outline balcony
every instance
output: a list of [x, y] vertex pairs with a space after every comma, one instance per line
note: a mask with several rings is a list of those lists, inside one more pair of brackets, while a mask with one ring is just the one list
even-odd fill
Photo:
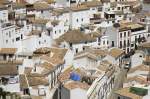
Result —
[[101, 18], [90, 18], [90, 22], [94, 24], [100, 24], [101, 22]]

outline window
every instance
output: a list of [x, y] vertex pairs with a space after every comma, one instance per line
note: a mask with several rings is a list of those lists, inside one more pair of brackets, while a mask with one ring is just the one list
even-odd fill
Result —
[[141, 35], [139, 35], [139, 38], [141, 38]]
[[27, 89], [23, 89], [23, 93], [24, 95], [28, 94], [29, 96], [30, 92], [28, 88]]
[[124, 40], [124, 47], [126, 47], [126, 40]]
[[127, 48], [127, 53], [129, 53], [129, 48]]
[[100, 36], [99, 38], [98, 36], [98, 42], [102, 41], [101, 40]]
[[23, 39], [23, 35], [21, 33], [21, 39]]
[[103, 45], [105, 45], [105, 41], [103, 41]]
[[16, 41], [19, 41], [20, 39], [20, 37], [18, 37], [17, 36]]
[[120, 38], [122, 38], [122, 33], [120, 33]]
[[43, 88], [39, 88], [38, 90], [38, 94], [41, 96], [45, 96], [46, 94], [45, 89]]
[[9, 30], [9, 37], [11, 37], [11, 32]]
[[55, 30], [55, 35], [57, 33]]
[[84, 46], [83, 49], [84, 50], [85, 50]]
[[41, 44], [40, 40], [39, 43], [40, 44]]
[[78, 22], [78, 19], [75, 20]]
[[124, 37], [126, 37], [126, 32], [124, 32]]
[[78, 48], [76, 48], [76, 53], [78, 53]]
[[120, 41], [120, 48], [122, 48], [122, 41]]
[[114, 47], [114, 41], [112, 41], [112, 47]]
[[39, 37], [41, 37], [41, 33], [40, 32]]
[[116, 8], [119, 10], [120, 10], [120, 7]]
[[61, 30], [59, 30], [59, 33], [61, 33]]
[[129, 47], [130, 45], [130, 41], [128, 40], [127, 46]]
[[72, 47], [72, 43], [70, 43], [70, 47]]
[[8, 43], [8, 40], [6, 40], [6, 43]]
[[83, 23], [83, 18], [81, 20]]
[[130, 32], [128, 30], [128, 36], [130, 36]]

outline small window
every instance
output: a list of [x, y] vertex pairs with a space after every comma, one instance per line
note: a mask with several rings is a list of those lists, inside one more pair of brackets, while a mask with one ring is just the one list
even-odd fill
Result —
[[9, 30], [9, 37], [11, 37], [11, 32]]
[[59, 33], [61, 33], [61, 30], [59, 30]]
[[72, 43], [70, 43], [70, 47], [72, 47]]
[[124, 32], [124, 37], [126, 37], [126, 32]]
[[38, 90], [38, 94], [41, 96], [45, 96], [46, 94], [45, 89], [43, 88], [39, 88]]
[[122, 38], [122, 33], [120, 33], [120, 38]]
[[29, 56], [28, 59], [32, 59], [32, 56]]
[[78, 22], [78, 19], [75, 20]]
[[17, 36], [16, 41], [19, 41], [20, 39], [20, 37], [18, 37]]
[[78, 48], [76, 48], [76, 53], [78, 53]]
[[128, 36], [130, 36], [130, 32], [128, 30]]
[[40, 32], [39, 37], [41, 37], [41, 33]]
[[8, 40], [6, 40], [6, 43], [8, 43]]
[[21, 39], [23, 39], [23, 35], [21, 33]]
[[83, 18], [81, 20], [83, 23]]
[[103, 45], [105, 45], [105, 41], [103, 41]]
[[83, 47], [83, 50], [85, 50], [85, 47]]

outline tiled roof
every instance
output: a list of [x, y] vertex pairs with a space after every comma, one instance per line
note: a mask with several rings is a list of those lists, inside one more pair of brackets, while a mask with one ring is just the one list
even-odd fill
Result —
[[116, 91], [115, 93], [120, 95], [123, 96], [130, 97], [128, 98], [135, 99], [142, 99], [142, 96], [137, 95], [130, 92], [129, 89], [130, 88], [123, 88], [121, 89]]
[[94, 0], [95, 1], [90, 1], [81, 3], [82, 5], [86, 5], [88, 7], [93, 7], [102, 6], [102, 2]]
[[32, 20], [31, 19], [32, 24], [35, 24], [46, 25], [46, 23], [50, 20], [40, 18], [36, 18]]
[[104, 71], [105, 72], [109, 70], [112, 65], [112, 63], [111, 63], [106, 60], [104, 60], [104, 62], [103, 60], [97, 68], [98, 69], [101, 71]]
[[141, 84], [147, 84], [148, 83], [146, 78], [145, 78], [141, 76], [136, 76], [132, 77], [128, 77], [125, 81], [125, 83], [133, 82], [131, 81], [137, 82]]
[[31, 77], [29, 76], [27, 77], [29, 85], [32, 86], [44, 85], [48, 85], [49, 83], [47, 79], [44, 78], [46, 77]]
[[107, 51], [105, 50], [98, 49], [90, 48], [86, 48], [85, 50], [80, 52], [76, 54], [74, 59], [78, 59], [84, 57], [88, 57], [94, 59], [98, 59], [99, 57], [103, 57], [107, 55]]
[[149, 66], [141, 64], [142, 65], [136, 66], [130, 69], [128, 73], [134, 73], [136, 71], [149, 71]]
[[150, 48], [150, 42], [147, 42], [140, 44], [139, 47], [144, 48]]
[[15, 54], [17, 50], [16, 48], [0, 48], [0, 54]]
[[42, 31], [36, 30], [32, 30], [31, 32], [27, 34], [27, 36], [38, 35], [42, 33]]
[[74, 68], [71, 67], [67, 68], [63, 73], [62, 72], [58, 78], [59, 81], [62, 82], [63, 82], [69, 79], [70, 77], [70, 73], [71, 73], [73, 69]]
[[78, 43], [87, 42], [96, 41], [96, 38], [92, 36], [94, 35], [89, 35], [84, 33], [79, 30], [72, 30], [70, 31], [69, 31], [64, 34], [57, 39], [56, 40], [56, 41], [58, 44], [64, 41], [71, 43]]
[[36, 50], [35, 49], [33, 56], [39, 58], [43, 61], [44, 61], [44, 63], [40, 65], [40, 66], [44, 68], [44, 72], [42, 73], [46, 74], [44, 73], [49, 73], [50, 72], [56, 68], [56, 66], [63, 64], [64, 64], [64, 58], [67, 52], [67, 49], [58, 48], [54, 48], [42, 47], [44, 48], [40, 48]]
[[124, 52], [124, 50], [117, 48], [113, 48], [109, 51], [109, 55], [110, 55], [115, 58], [117, 58], [123, 54]]
[[65, 83], [64, 86], [66, 88], [70, 90], [78, 88], [86, 90], [88, 90], [88, 89], [90, 86], [86, 83], [84, 83], [76, 81], [69, 81]]
[[0, 66], [0, 76], [6, 76], [9, 75], [7, 76], [11, 75], [9, 76], [17, 75], [18, 74], [18, 70], [16, 65], [4, 65]]

